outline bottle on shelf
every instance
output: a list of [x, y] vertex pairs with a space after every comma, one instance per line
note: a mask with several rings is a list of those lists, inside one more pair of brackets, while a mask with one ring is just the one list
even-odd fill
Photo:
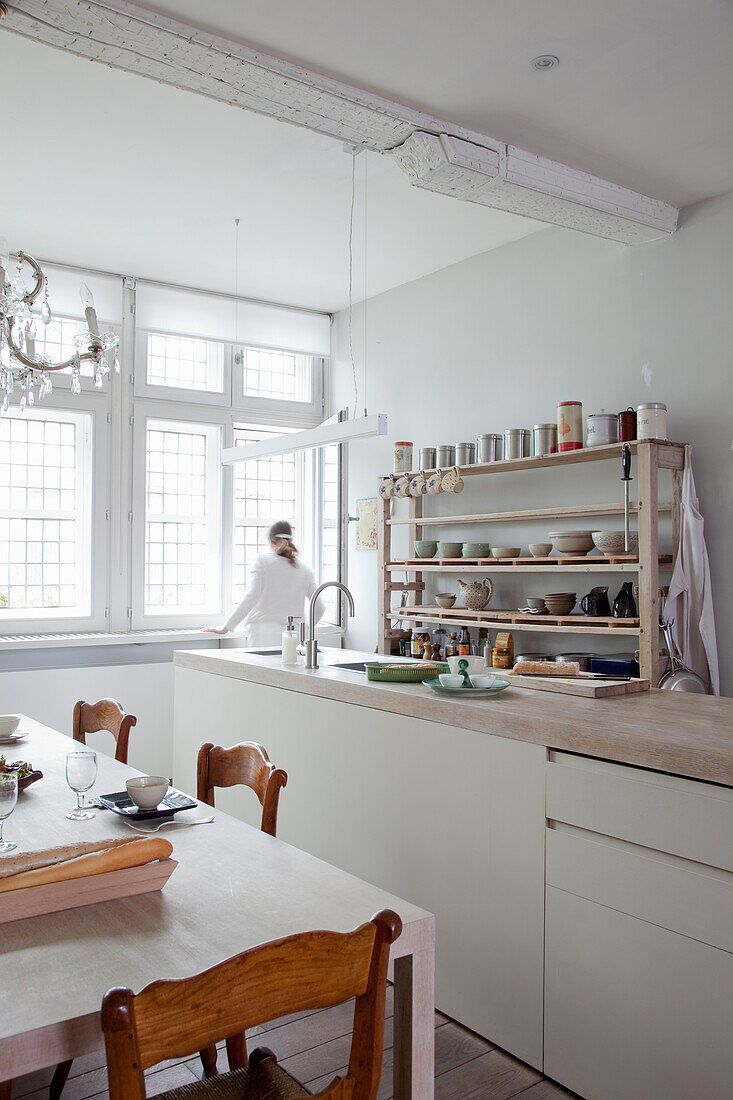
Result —
[[502, 669], [511, 669], [514, 665], [514, 643], [512, 634], [508, 632], [499, 632], [496, 637], [494, 648], [492, 652], [492, 667]]
[[450, 656], [459, 656], [458, 637], [455, 631], [450, 633], [450, 639], [446, 642], [445, 649], [445, 654], [446, 658]]
[[458, 652], [459, 656], [466, 656], [470, 655], [471, 641], [468, 628], [464, 626], [461, 630], [458, 646]]

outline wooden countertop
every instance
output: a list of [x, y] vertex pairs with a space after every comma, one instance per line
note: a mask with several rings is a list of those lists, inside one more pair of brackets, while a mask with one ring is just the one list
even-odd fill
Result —
[[244, 650], [176, 651], [173, 659], [178, 668], [188, 668], [383, 711], [392, 712], [623, 763], [733, 787], [733, 699], [653, 690], [647, 693], [603, 699], [588, 699], [512, 687], [493, 699], [461, 701], [439, 698], [422, 685], [367, 682], [365, 674], [331, 668], [327, 663], [377, 659], [374, 655], [345, 650], [321, 652], [322, 667], [315, 671], [282, 667], [278, 657], [263, 657]]

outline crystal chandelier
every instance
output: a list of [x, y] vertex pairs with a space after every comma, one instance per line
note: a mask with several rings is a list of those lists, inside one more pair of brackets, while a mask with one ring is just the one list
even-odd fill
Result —
[[[110, 372], [110, 357], [115, 371], [119, 373], [118, 345], [120, 339], [114, 332], [100, 332], [92, 295], [86, 283], [81, 285], [80, 296], [84, 308], [87, 327], [75, 333], [75, 353], [63, 362], [54, 363], [47, 356], [37, 355], [35, 350], [36, 316], [31, 309], [42, 292], [43, 298], [39, 313], [41, 322], [47, 327], [52, 318], [48, 290], [48, 282], [39, 263], [27, 253], [19, 251], [13, 259], [0, 241], [0, 393], [3, 397], [1, 408], [3, 412], [8, 409], [11, 395], [17, 386], [20, 391], [20, 410], [34, 404], [34, 392], [40, 401], [52, 391], [51, 373], [71, 369], [71, 392], [81, 394], [80, 370], [82, 361], [90, 360], [94, 365], [94, 386], [100, 389]], [[24, 264], [31, 268], [33, 282], [29, 290], [24, 279]]]

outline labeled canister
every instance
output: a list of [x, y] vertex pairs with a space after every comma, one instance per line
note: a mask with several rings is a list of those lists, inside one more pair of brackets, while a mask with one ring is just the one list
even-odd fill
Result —
[[642, 440], [667, 440], [667, 407], [664, 403], [650, 402], [637, 406], [637, 439]]
[[455, 445], [443, 445], [437, 447], [436, 464], [436, 468], [441, 468], [455, 465], [456, 461], [455, 449]]
[[412, 458], [413, 446], [412, 442], [401, 441], [394, 443], [393, 454], [393, 473], [407, 473], [412, 471]]
[[477, 462], [484, 463], [496, 461], [500, 459], [501, 443], [501, 435], [494, 433], [480, 434], [477, 438]]
[[592, 447], [611, 444], [618, 442], [618, 415], [607, 413], [602, 409], [599, 413], [588, 415], [586, 422], [586, 447]]
[[628, 442], [636, 440], [637, 436], [637, 415], [635, 410], [631, 406], [618, 414], [619, 432], [619, 442]]
[[556, 453], [558, 440], [557, 425], [552, 423], [544, 423], [542, 424], [535, 424], [533, 428], [533, 452], [535, 456], [541, 456], [553, 453]]
[[504, 432], [504, 459], [507, 460], [524, 457], [528, 457], [530, 453], [530, 433], [529, 429], [518, 429], [506, 429]]
[[436, 468], [436, 449], [433, 447], [427, 447], [419, 449], [419, 470], [432, 470]]
[[570, 451], [583, 448], [583, 425], [582, 402], [573, 401], [558, 402], [557, 409], [558, 452]]
[[476, 460], [476, 444], [472, 442], [464, 442], [462, 443], [457, 443], [455, 447], [455, 460], [456, 464], [461, 466], [466, 465], [475, 464]]

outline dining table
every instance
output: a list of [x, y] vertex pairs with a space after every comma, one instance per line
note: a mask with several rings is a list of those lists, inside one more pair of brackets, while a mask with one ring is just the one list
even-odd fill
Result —
[[[162, 890], [0, 923], [0, 962], [4, 995], [0, 997], [0, 1083], [104, 1048], [100, 1016], [103, 994], [113, 986], [128, 986], [136, 992], [155, 979], [188, 977], [260, 943], [316, 928], [346, 932], [369, 920], [379, 910], [392, 909], [400, 915], [404, 929], [391, 948], [395, 1000], [393, 1094], [396, 1100], [432, 1100], [434, 1093], [434, 915], [225, 813], [201, 804], [180, 814], [158, 834], [171, 840], [176, 867]], [[64, 844], [133, 835], [127, 822], [109, 810], [98, 808], [92, 819], [74, 822], [66, 817], [77, 799], [65, 781], [66, 753], [83, 748], [66, 735], [22, 715], [21, 728], [28, 735], [14, 747], [0, 746], [8, 760], [27, 759], [44, 777], [19, 794], [17, 806], [5, 823], [5, 837], [18, 845], [14, 854]], [[127, 778], [141, 773], [98, 752], [98, 776], [90, 796], [124, 791]], [[214, 815], [211, 823], [188, 827], [177, 824]], [[313, 805], [313, 813], [328, 814], [328, 805]], [[211, 730], [202, 730], [201, 741], [211, 740]], [[298, 783], [297, 773], [289, 775], [289, 785]]]

